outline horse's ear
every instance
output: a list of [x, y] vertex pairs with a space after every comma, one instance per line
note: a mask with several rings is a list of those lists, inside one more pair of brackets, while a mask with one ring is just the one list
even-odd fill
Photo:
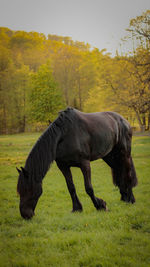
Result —
[[28, 171], [25, 170], [25, 168], [21, 167], [21, 169], [25, 177], [28, 177]]
[[21, 170], [16, 167], [16, 169], [20, 175], [21, 171]]

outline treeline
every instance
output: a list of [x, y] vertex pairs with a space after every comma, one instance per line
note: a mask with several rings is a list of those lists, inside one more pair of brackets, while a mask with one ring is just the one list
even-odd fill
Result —
[[87, 112], [111, 110], [119, 112], [127, 118], [133, 125], [136, 120], [142, 130], [149, 129], [150, 125], [150, 9], [140, 16], [131, 20], [128, 30], [127, 40], [131, 39], [133, 43], [138, 42], [138, 46], [130, 53], [126, 55], [119, 55], [116, 51], [116, 55], [113, 59], [105, 50], [99, 51], [97, 48], [91, 49], [90, 45], [83, 42], [74, 41], [69, 37], [63, 37], [49, 34], [47, 38], [44, 34], [35, 32], [13, 31], [7, 28], [1, 27], [0, 30], [0, 134], [4, 134], [18, 132], [23, 132], [27, 130], [33, 130], [47, 124], [55, 119], [59, 110], [63, 109], [67, 106], [71, 106]]

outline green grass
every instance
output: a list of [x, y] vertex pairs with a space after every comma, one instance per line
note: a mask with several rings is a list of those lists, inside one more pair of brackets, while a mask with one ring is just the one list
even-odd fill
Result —
[[36, 216], [30, 221], [23, 220], [20, 216], [18, 207], [19, 199], [16, 192], [17, 176], [16, 166], [20, 167], [24, 165], [26, 158], [31, 148], [40, 134], [19, 134], [21, 135], [3, 136], [0, 137], [0, 267], [34, 267], [38, 266], [43, 267], [51, 266], [58, 267], [83, 266], [94, 267], [112, 267], [116, 266], [125, 267], [146, 267], [150, 266], [150, 167], [150, 137], [133, 137], [133, 148], [132, 152], [139, 182], [138, 186], [133, 190], [137, 201], [134, 205], [124, 203], [120, 201], [120, 195], [118, 189], [113, 186], [112, 182], [110, 169], [103, 161], [99, 160], [92, 163], [92, 178], [95, 194], [105, 200], [110, 212], [96, 211], [90, 199], [85, 193], [83, 179], [80, 170], [76, 168], [72, 168], [74, 180], [79, 198], [83, 205], [84, 210], [83, 213], [77, 213], [73, 214], [70, 212], [72, 208], [71, 201], [64, 179], [54, 162], [43, 183], [43, 194], [40, 199], [36, 208]]

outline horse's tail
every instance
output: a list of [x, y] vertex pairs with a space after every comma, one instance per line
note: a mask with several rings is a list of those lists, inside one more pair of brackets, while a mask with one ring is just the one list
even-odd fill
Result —
[[122, 134], [124, 138], [121, 139], [125, 141], [123, 141], [124, 151], [123, 155], [125, 160], [125, 164], [127, 169], [127, 177], [128, 175], [127, 183], [128, 183], [132, 186], [130, 187], [135, 187], [138, 183], [137, 177], [134, 165], [131, 154], [132, 136], [132, 129], [129, 123], [124, 119], [123, 118], [122, 125]]
[[115, 164], [115, 168], [112, 169], [112, 173], [113, 179], [114, 184], [120, 187], [122, 183], [122, 185], [130, 186], [131, 188], [136, 186], [138, 182], [134, 165], [131, 154], [131, 147], [132, 135], [132, 131], [131, 127], [127, 121], [123, 118], [121, 116], [120, 127], [120, 138], [119, 142], [116, 147], [115, 152], [115, 157], [116, 161]]
[[124, 186], [126, 185], [131, 187], [131, 188], [136, 186], [138, 183], [138, 181], [134, 165], [133, 161], [131, 156], [129, 157], [125, 157], [121, 158], [121, 157], [117, 159], [115, 167], [110, 170], [112, 170], [113, 184], [119, 187], [123, 185]]

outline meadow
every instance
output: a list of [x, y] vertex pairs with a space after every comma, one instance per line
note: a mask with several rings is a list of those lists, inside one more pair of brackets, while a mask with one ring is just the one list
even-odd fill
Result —
[[52, 166], [43, 181], [43, 194], [39, 201], [35, 211], [35, 215], [32, 220], [26, 221], [21, 218], [18, 207], [19, 203], [19, 198], [16, 192], [16, 187], [18, 176], [16, 168], [24, 165], [27, 155], [40, 134], [24, 134], [0, 136], [0, 267], [46, 267], [50, 266], [57, 267], [85, 267], [113, 267], [117, 266], [122, 267], [146, 267], [150, 266], [150, 162], [150, 136], [137, 136], [133, 137], [133, 144], [132, 153], [139, 182], [137, 187], [133, 189], [136, 200], [135, 205], [123, 203], [120, 199], [120, 195], [118, 189], [113, 186], [110, 169], [101, 159], [92, 163], [92, 182], [96, 195], [102, 198], [107, 202], [108, 212], [102, 211], [96, 211], [91, 201], [85, 192], [83, 178], [79, 169], [75, 168], [72, 169], [77, 192], [84, 209], [82, 213], [71, 213], [72, 206], [70, 197], [65, 182], [64, 178], [54, 162]]

